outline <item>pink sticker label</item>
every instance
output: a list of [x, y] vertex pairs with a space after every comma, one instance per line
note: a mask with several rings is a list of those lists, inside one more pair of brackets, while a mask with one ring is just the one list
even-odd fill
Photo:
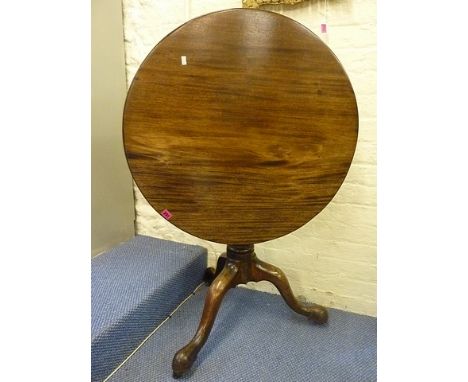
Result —
[[171, 219], [172, 215], [167, 209], [164, 209], [161, 213], [162, 216], [167, 220]]
[[321, 31], [321, 33], [327, 33], [327, 24], [323, 23], [322, 23], [320, 27]]

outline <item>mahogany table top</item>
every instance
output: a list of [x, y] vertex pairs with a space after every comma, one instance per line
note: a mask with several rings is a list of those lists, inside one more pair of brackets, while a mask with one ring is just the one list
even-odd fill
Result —
[[209, 14], [189, 21], [164, 38], [149, 54], [137, 72], [128, 93], [123, 120], [124, 146], [130, 170], [140, 190], [152, 207], [180, 229], [203, 239], [226, 244], [253, 244], [283, 236], [299, 228], [319, 213], [335, 195], [345, 178], [354, 154], [358, 132], [358, 113], [354, 92], [345, 71], [334, 54], [317, 36], [300, 24], [276, 13], [247, 9], [234, 9]]

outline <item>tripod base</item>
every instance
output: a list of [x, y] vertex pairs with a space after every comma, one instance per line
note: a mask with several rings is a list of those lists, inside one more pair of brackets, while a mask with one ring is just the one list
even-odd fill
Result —
[[223, 298], [227, 291], [239, 284], [244, 284], [250, 281], [258, 282], [265, 280], [274, 283], [286, 302], [294, 311], [307, 317], [317, 324], [325, 324], [328, 319], [327, 309], [318, 305], [306, 306], [301, 304], [294, 296], [286, 276], [279, 268], [258, 259], [254, 252], [254, 245], [228, 245], [227, 254], [223, 254], [218, 260], [217, 269], [208, 271], [206, 276], [213, 280], [207, 294], [201, 320], [196, 333], [192, 340], [175, 354], [172, 364], [174, 377], [179, 377], [189, 370], [196, 359], [197, 355], [207, 340]]

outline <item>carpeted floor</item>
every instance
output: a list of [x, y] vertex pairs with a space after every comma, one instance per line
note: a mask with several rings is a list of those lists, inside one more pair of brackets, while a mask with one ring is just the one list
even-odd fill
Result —
[[207, 253], [206, 248], [143, 236], [138, 236], [91, 260], [91, 300], [92, 308], [91, 331], [92, 340], [91, 349], [91, 380], [98, 382], [106, 378], [153, 330], [160, 323], [199, 285], [206, 269]]
[[[329, 322], [326, 326], [316, 325], [289, 309], [280, 296], [236, 287], [226, 295], [209, 339], [199, 354], [191, 372], [179, 379], [183, 381], [264, 382], [365, 382], [376, 381], [376, 318], [330, 309]], [[191, 339], [198, 325], [206, 291], [204, 286], [177, 310], [174, 315], [159, 328], [107, 381], [112, 382], [146, 382], [173, 381], [171, 366], [173, 354]]]

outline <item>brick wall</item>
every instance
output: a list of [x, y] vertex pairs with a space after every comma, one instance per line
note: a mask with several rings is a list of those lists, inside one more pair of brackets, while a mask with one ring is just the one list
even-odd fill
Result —
[[[355, 90], [359, 109], [360, 125], [359, 138], [354, 160], [346, 180], [332, 202], [313, 220], [290, 235], [256, 246], [256, 253], [262, 259], [281, 267], [288, 276], [292, 287], [296, 293], [322, 305], [376, 316], [376, 5], [375, 0], [313, 0], [291, 6], [286, 5], [264, 6], [263, 9], [274, 11], [297, 20], [322, 37], [338, 57], [348, 74]], [[242, 0], [123, 0], [127, 79], [128, 86], [141, 62], [158, 41], [174, 29], [190, 19], [217, 10], [242, 7]], [[175, 228], [157, 214], [147, 203], [137, 188], [135, 188], [136, 228], [137, 233], [183, 242], [200, 244], [208, 248], [210, 265], [214, 264], [217, 256], [224, 251], [225, 246], [200, 240]], [[257, 284], [249, 283], [248, 287], [275, 293], [276, 289], [266, 281]], [[328, 34], [320, 34], [320, 23], [327, 20]]]

